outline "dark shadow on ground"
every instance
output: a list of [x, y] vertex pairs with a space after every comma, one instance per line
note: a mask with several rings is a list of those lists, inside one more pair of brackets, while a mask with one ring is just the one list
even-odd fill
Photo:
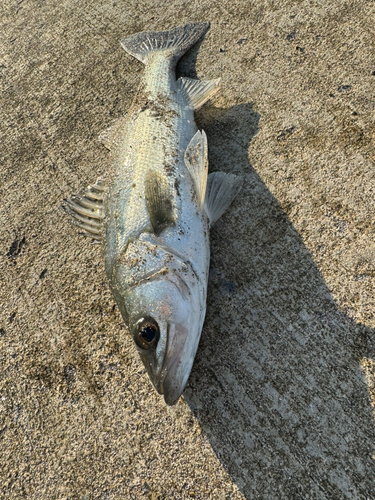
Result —
[[252, 137], [257, 133], [259, 117], [248, 103], [225, 110], [206, 107], [197, 118], [198, 127], [206, 130], [209, 142], [210, 169], [230, 171], [244, 176], [244, 185], [239, 199], [214, 227], [211, 236], [211, 266], [206, 320], [196, 360], [184, 397], [206, 434], [216, 454], [247, 499], [262, 498], [307, 499], [375, 498], [374, 421], [365, 379], [359, 363], [364, 358], [375, 358], [375, 333], [370, 328], [357, 324], [337, 308], [330, 292], [310, 253], [285, 213], [250, 164], [247, 151]]

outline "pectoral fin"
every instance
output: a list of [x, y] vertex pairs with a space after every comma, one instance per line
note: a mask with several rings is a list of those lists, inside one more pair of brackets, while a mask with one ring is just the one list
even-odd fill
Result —
[[63, 208], [72, 218], [71, 222], [83, 230], [83, 234], [92, 238], [98, 241], [102, 241], [102, 220], [104, 216], [103, 211], [103, 200], [107, 190], [107, 186], [105, 181], [103, 178], [99, 178], [93, 186], [90, 186], [81, 193], [70, 198], [64, 201]]
[[180, 77], [177, 82], [179, 86], [181, 92], [191, 104], [194, 110], [198, 109], [207, 101], [219, 90], [220, 86], [220, 78], [218, 79], [207, 81], [201, 81], [184, 77]]
[[176, 220], [174, 206], [174, 200], [175, 194], [166, 176], [164, 176], [158, 172], [151, 170], [147, 172], [145, 180], [145, 197], [147, 209], [154, 233], [158, 236], [167, 226], [174, 225]]
[[225, 211], [230, 205], [241, 189], [241, 185], [242, 179], [234, 174], [227, 174], [223, 172], [213, 172], [208, 177], [206, 193], [204, 204], [206, 212], [209, 218], [211, 225], [218, 220]]
[[208, 155], [207, 138], [205, 132], [198, 131], [191, 140], [185, 152], [184, 160], [186, 166], [190, 173], [195, 185], [199, 208], [202, 209], [205, 197], [206, 188], [208, 171]]

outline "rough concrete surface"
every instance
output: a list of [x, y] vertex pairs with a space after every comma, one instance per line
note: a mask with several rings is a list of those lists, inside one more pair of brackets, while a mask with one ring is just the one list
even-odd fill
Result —
[[[2, 0], [1, 4], [0, 57], [1, 90], [0, 323], [0, 497], [6, 499], [294, 499], [375, 499], [375, 367], [374, 116], [375, 103], [374, 2], [363, 0], [241, 1]], [[144, 68], [121, 49], [119, 39], [142, 30], [165, 29], [193, 21], [211, 21], [211, 32], [179, 63], [178, 74], [205, 79], [222, 77], [222, 90], [198, 112], [197, 122], [208, 134], [210, 168], [244, 175], [243, 192], [212, 230], [212, 254], [207, 316], [197, 356], [185, 394], [176, 407], [167, 408], [152, 388], [107, 286], [100, 248], [78, 234], [61, 209], [62, 200], [93, 181], [111, 166], [109, 155], [97, 135], [128, 110]]]

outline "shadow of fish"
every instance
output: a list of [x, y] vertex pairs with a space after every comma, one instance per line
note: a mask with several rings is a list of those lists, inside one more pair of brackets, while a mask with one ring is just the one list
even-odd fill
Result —
[[111, 151], [114, 161], [113, 174], [107, 179], [99, 179], [96, 184], [65, 202], [65, 207], [85, 234], [103, 243], [105, 266], [111, 289], [152, 382], [167, 404], [172, 405], [177, 402], [187, 382], [198, 346], [205, 316], [209, 258], [209, 228], [225, 211], [240, 189], [239, 177], [221, 172], [208, 174], [207, 141], [205, 132], [197, 130], [194, 120], [194, 111], [200, 107], [218, 90], [219, 80], [203, 81], [175, 77], [175, 69], [178, 59], [205, 34], [209, 27], [209, 23], [194, 23], [163, 32], [145, 32], [132, 35], [121, 42], [124, 49], [145, 64], [145, 73], [139, 90], [128, 113], [100, 137]]

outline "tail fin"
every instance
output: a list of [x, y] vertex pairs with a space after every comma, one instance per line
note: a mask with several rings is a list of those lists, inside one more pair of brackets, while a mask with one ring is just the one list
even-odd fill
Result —
[[130, 54], [145, 64], [147, 64], [148, 58], [148, 54], [155, 51], [164, 51], [170, 55], [174, 56], [176, 64], [180, 57], [204, 35], [209, 30], [209, 22], [205, 23], [192, 23], [166, 31], [156, 32], [143, 32], [132, 35], [121, 41], [122, 47]]

